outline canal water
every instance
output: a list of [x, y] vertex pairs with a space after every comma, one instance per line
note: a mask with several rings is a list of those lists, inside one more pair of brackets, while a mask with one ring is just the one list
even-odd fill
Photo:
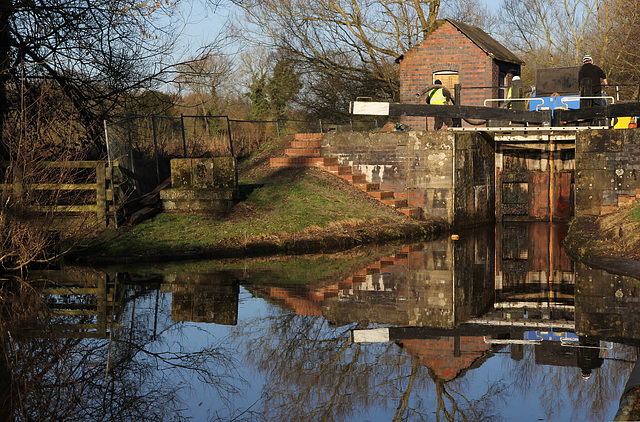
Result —
[[447, 237], [424, 243], [363, 247], [336, 254], [188, 263], [120, 268], [73, 268], [29, 273], [29, 284], [4, 295], [0, 420], [140, 421], [247, 421], [425, 421], [454, 420], [485, 421], [613, 421], [626, 382], [636, 361], [640, 337], [639, 288], [635, 280], [573, 262], [561, 247], [567, 229], [565, 225], [507, 223], [458, 233], [457, 239]]

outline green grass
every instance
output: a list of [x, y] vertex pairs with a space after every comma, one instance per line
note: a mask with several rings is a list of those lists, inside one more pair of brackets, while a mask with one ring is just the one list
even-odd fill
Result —
[[635, 205], [635, 206], [631, 212], [630, 213], [630, 219], [635, 222], [640, 222], [640, 205]]
[[323, 181], [305, 173], [302, 177], [275, 177], [270, 182], [252, 191], [246, 199], [246, 205], [253, 210], [253, 218], [235, 221], [208, 215], [161, 213], [153, 219], [140, 223], [127, 232], [108, 231], [102, 234], [85, 253], [105, 255], [114, 255], [179, 253], [199, 250], [228, 239], [246, 241], [255, 236], [266, 236], [275, 234], [300, 232], [310, 227], [324, 228], [337, 222], [360, 221], [381, 218], [390, 221], [398, 221], [403, 218], [390, 209], [386, 212], [378, 210], [366, 203], [360, 203], [351, 196], [336, 190]]

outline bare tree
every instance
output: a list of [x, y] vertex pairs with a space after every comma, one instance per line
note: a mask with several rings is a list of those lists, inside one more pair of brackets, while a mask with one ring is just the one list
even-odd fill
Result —
[[[194, 58], [187, 62], [178, 66], [178, 75], [174, 82], [179, 85], [182, 92], [182, 87], [186, 88], [190, 93], [189, 97], [194, 99], [198, 108], [197, 114], [204, 116], [220, 115], [222, 111], [226, 108], [220, 93], [226, 90], [228, 93], [228, 88], [234, 69], [233, 63], [228, 56], [222, 55], [207, 54], [198, 58]], [[204, 123], [207, 131], [210, 130], [210, 123], [209, 119], [204, 119]]]
[[597, 18], [593, 23], [593, 38], [589, 40], [592, 47], [591, 51], [596, 52], [601, 56], [605, 65], [609, 82], [622, 85], [620, 92], [623, 98], [637, 100], [640, 96], [640, 2], [636, 0], [608, 0], [600, 3], [597, 12]]
[[483, 29], [486, 33], [491, 34], [497, 31], [497, 27], [499, 24], [498, 16], [490, 11], [486, 5], [478, 0], [442, 0], [441, 14], [456, 21], [479, 27]]
[[[270, 50], [280, 49], [296, 62], [296, 68], [308, 74], [339, 75], [347, 79], [377, 81], [372, 94], [380, 98], [397, 98], [398, 83], [395, 59], [430, 33], [434, 26], [440, 6], [440, 0], [423, 1], [403, 0], [391, 2], [381, 1], [363, 2], [355, 0], [327, 0], [318, 2], [305, 0], [287, 1], [277, 0], [261, 1], [250, 0], [240, 2], [246, 23], [236, 33], [250, 43], [263, 46]], [[312, 97], [312, 91], [306, 94]]]
[[[17, 3], [3, 0], [0, 10], [0, 38], [2, 42], [2, 52], [0, 90], [19, 92], [35, 82], [46, 78], [56, 83], [86, 131], [86, 137], [94, 143], [102, 134], [102, 119], [115, 110], [131, 92], [146, 87], [153, 80], [157, 80], [171, 65], [168, 54], [175, 35], [172, 31], [169, 20], [161, 20], [171, 15], [178, 5], [175, 1], [167, 0], [150, 3], [127, 0], [82, 2], [76, 1], [48, 0]], [[12, 97], [2, 96], [2, 111], [20, 108], [20, 103], [12, 102]]]
[[580, 64], [582, 56], [589, 47], [590, 22], [594, 17], [599, 2], [595, 0], [503, 0], [501, 8], [501, 34], [504, 39], [509, 41], [508, 45], [524, 58], [528, 65], [529, 74], [537, 68], [573, 66]]

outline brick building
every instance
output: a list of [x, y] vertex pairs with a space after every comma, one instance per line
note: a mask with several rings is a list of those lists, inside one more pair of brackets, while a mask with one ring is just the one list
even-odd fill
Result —
[[[399, 58], [400, 103], [423, 103], [426, 96], [415, 96], [438, 78], [453, 94], [456, 83], [461, 85], [460, 98], [456, 98], [456, 104], [482, 106], [486, 98], [503, 98], [512, 77], [521, 73], [521, 66], [525, 63], [502, 45], [479, 28], [447, 19], [437, 21], [435, 28], [423, 41], [409, 50]], [[404, 116], [401, 121], [415, 130], [425, 130], [425, 118]]]

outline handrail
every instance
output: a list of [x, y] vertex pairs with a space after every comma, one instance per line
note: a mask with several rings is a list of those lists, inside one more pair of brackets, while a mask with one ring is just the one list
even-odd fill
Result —
[[575, 96], [568, 97], [570, 96], [563, 96], [565, 97], [561, 97], [561, 102], [568, 107], [568, 105], [563, 101], [577, 101], [585, 99], [610, 99], [612, 104], [614, 104], [615, 100], [613, 96], [591, 96], [587, 97]]
[[497, 99], [485, 99], [484, 102], [484, 106], [486, 107], [488, 102], [508, 102], [527, 101], [538, 100], [542, 101], [543, 104], [544, 102], [545, 101], [540, 98], [535, 97], [531, 97], [529, 98], [525, 98]]

